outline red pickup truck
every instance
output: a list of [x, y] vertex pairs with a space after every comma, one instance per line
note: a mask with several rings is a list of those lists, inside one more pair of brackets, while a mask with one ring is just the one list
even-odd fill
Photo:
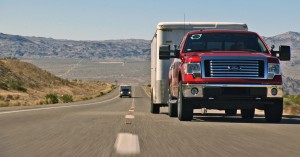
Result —
[[184, 121], [189, 121], [193, 119], [193, 109], [202, 109], [200, 108], [225, 110], [226, 115], [235, 114], [239, 108], [243, 119], [253, 119], [255, 114], [255, 109], [264, 110], [266, 122], [280, 122], [282, 118], [283, 106], [283, 98], [282, 75], [279, 60], [284, 61], [290, 60], [290, 46], [279, 45], [279, 51], [275, 51], [273, 45], [271, 51], [263, 40], [257, 33], [248, 31], [224, 30], [201, 30], [190, 32], [185, 35], [180, 45], [171, 50], [170, 45], [161, 45], [159, 51], [159, 59], [169, 59], [173, 57], [169, 72], [169, 114], [172, 118], [178, 116], [179, 120]]

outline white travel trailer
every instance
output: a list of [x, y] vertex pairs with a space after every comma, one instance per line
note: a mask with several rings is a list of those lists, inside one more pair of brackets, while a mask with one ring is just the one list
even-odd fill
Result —
[[239, 23], [217, 22], [159, 22], [156, 28], [156, 31], [152, 40], [151, 45], [151, 113], [159, 113], [160, 107], [163, 106], [167, 106], [169, 98], [168, 92], [169, 88], [168, 82], [169, 83], [168, 77], [171, 60], [159, 60], [159, 47], [162, 45], [171, 45], [172, 48], [174, 44], [175, 45], [179, 45], [182, 39], [187, 32], [195, 30], [212, 29], [219, 29], [242, 30], [248, 30], [247, 24], [243, 23]]

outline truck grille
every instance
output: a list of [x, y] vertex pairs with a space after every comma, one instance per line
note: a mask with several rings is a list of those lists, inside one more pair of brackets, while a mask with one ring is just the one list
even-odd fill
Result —
[[263, 78], [264, 76], [264, 61], [262, 60], [231, 60], [225, 59], [227, 60], [219, 59], [215, 59], [211, 60], [206, 60], [204, 61], [205, 69], [205, 77], [218, 78]]

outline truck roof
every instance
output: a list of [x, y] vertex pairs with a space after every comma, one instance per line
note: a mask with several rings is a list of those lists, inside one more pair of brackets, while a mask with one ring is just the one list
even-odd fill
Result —
[[192, 30], [199, 29], [197, 30], [206, 29], [221, 29], [240, 30], [248, 30], [248, 28], [247, 24], [243, 23], [229, 22], [159, 22], [157, 26], [157, 30], [168, 29], [183, 29]]

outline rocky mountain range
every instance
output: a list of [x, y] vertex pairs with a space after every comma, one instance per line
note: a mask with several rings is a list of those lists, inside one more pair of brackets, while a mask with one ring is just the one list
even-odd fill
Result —
[[269, 46], [271, 45], [275, 45], [278, 48], [279, 45], [287, 45], [291, 46], [291, 49], [294, 50], [299, 51], [300, 49], [300, 33], [296, 32], [288, 31], [290, 32], [288, 32], [274, 36], [270, 37], [264, 37], [264, 39]]
[[[29, 57], [51, 57], [74, 58], [85, 58], [89, 59], [94, 58], [98, 59], [117, 58], [125, 59], [127, 58], [131, 58], [150, 59], [150, 40], [136, 39], [113, 40], [95, 41], [85, 41], [65, 40], [49, 38], [39, 37], [30, 37], [26, 36], [12, 35], [0, 33], [0, 57], [15, 57], [20, 58]], [[270, 37], [263, 37], [269, 46], [275, 45], [278, 50], [278, 45], [290, 45], [293, 52], [292, 56], [297, 58], [296, 52], [300, 52], [300, 33], [296, 32], [289, 32]], [[293, 61], [300, 64], [300, 58], [299, 61], [295, 60]]]
[[132, 58], [137, 59], [143, 59], [150, 60], [150, 40], [135, 39], [117, 40], [93, 41], [85, 41], [63, 40], [59, 40], [50, 38], [36, 37], [31, 37], [15, 35], [11, 35], [0, 33], [0, 58], [7, 57], [27, 58], [34, 57], [50, 57], [73, 58], [100, 59], [128, 59]]

